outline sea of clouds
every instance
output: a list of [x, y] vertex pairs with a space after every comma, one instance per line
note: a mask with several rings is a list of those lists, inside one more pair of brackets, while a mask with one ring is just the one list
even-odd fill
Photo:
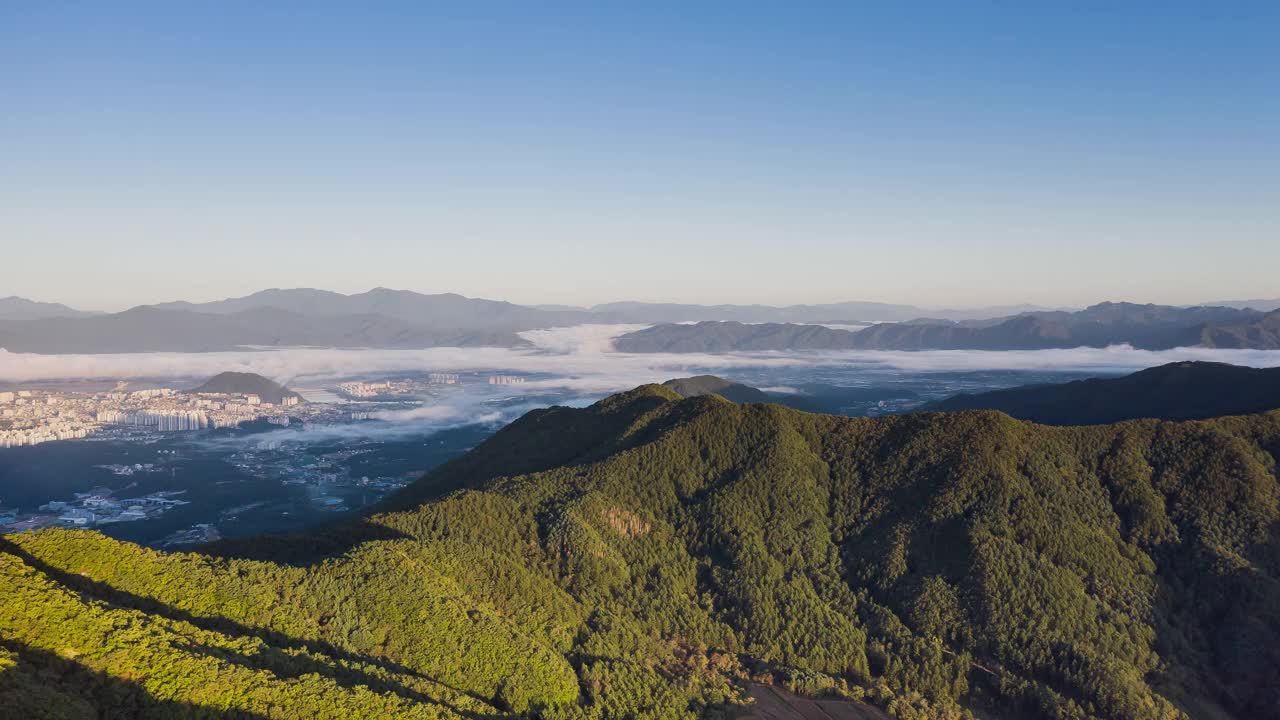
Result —
[[1280, 367], [1280, 351], [1232, 350], [1191, 347], [1160, 351], [1138, 350], [1128, 346], [1022, 351], [827, 351], [635, 354], [612, 352], [611, 340], [642, 325], [586, 325], [522, 332], [533, 348], [437, 348], [402, 350], [318, 348], [250, 349], [229, 352], [43, 355], [0, 351], [0, 382], [12, 383], [80, 379], [202, 379], [224, 371], [254, 372], [291, 385], [317, 384], [339, 379], [400, 372], [450, 372], [463, 371], [520, 373], [541, 376], [519, 387], [521, 392], [542, 389], [564, 389], [587, 393], [609, 392], [692, 373], [742, 369], [824, 367], [920, 373], [978, 370], [1052, 370], [1107, 373], [1125, 372], [1181, 360], [1209, 360], [1256, 367]]
[[604, 395], [650, 382], [703, 373], [734, 375], [734, 371], [781, 376], [784, 382], [768, 382], [765, 389], [775, 392], [798, 392], [786, 383], [809, 370], [825, 369], [856, 382], [860, 377], [979, 371], [1050, 371], [1115, 374], [1181, 360], [1207, 360], [1259, 367], [1280, 366], [1280, 352], [1186, 348], [1149, 352], [1125, 346], [1031, 351], [857, 351], [654, 354], [631, 354], [612, 351], [612, 339], [643, 325], [584, 325], [521, 333], [532, 348], [439, 348], [403, 350], [319, 348], [251, 349], [233, 352], [49, 355], [0, 352], [0, 382], [14, 384], [85, 379], [144, 379], [184, 388], [223, 371], [255, 372], [296, 388], [316, 388], [346, 379], [429, 372], [517, 373], [531, 376], [525, 384], [506, 386], [470, 385], [413, 408], [375, 410], [370, 421], [274, 430], [249, 436], [201, 440], [239, 445], [248, 442], [326, 442], [346, 440], [392, 441], [427, 436], [440, 430], [467, 425], [501, 425], [530, 410], [548, 404], [584, 405]]

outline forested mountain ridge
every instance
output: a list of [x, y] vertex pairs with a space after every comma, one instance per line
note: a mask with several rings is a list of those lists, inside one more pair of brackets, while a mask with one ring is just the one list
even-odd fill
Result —
[[135, 703], [139, 716], [177, 716], [176, 709], [270, 717], [417, 717], [670, 718], [715, 715], [741, 701], [744, 680], [781, 682], [802, 691], [864, 697], [899, 717], [1180, 718], [1263, 718], [1280, 716], [1280, 412], [1184, 423], [1145, 421], [1079, 428], [1035, 426], [994, 412], [922, 413], [868, 420], [803, 413], [770, 404], [735, 404], [713, 395], [686, 399], [661, 386], [646, 386], [585, 408], [533, 411], [359, 521], [275, 542], [228, 542], [191, 554], [161, 554], [87, 532], [53, 531], [7, 537], [0, 559], [0, 704], [27, 697], [86, 712], [118, 701]]
[[1253, 368], [1213, 362], [1178, 362], [1145, 369], [1120, 378], [1093, 378], [1058, 384], [1026, 386], [974, 394], [960, 394], [931, 404], [924, 409], [944, 411], [994, 409], [1022, 419], [1049, 424], [1100, 424], [1139, 418], [1154, 418], [1170, 420], [1200, 419], [1225, 415], [1253, 413], [1280, 408], [1280, 368]]

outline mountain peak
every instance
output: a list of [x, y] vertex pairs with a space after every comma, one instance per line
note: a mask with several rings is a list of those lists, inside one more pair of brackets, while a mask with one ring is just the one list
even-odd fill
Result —
[[683, 398], [713, 395], [735, 402], [744, 403], [757, 403], [770, 402], [770, 396], [756, 388], [712, 375], [701, 375], [691, 377], [668, 380], [661, 385], [675, 392]]
[[301, 398], [298, 394], [284, 386], [261, 375], [247, 372], [227, 371], [214, 376], [201, 385], [188, 391], [192, 393], [207, 393], [257, 395], [263, 403], [279, 404], [286, 398]]

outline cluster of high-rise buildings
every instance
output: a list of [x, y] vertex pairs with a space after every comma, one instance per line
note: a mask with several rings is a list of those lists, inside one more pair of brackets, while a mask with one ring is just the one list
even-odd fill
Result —
[[113, 410], [104, 410], [97, 413], [97, 418], [102, 424], [125, 425], [152, 427], [160, 431], [181, 431], [205, 429], [211, 427], [209, 416], [201, 410], [143, 410], [128, 412]]
[[458, 374], [448, 373], [430, 373], [428, 377], [430, 383], [435, 384], [447, 384], [449, 385], [458, 384], [460, 377]]
[[262, 402], [257, 395], [182, 393], [166, 388], [125, 392], [80, 393], [30, 390], [0, 392], [0, 448], [34, 445], [49, 441], [83, 438], [110, 426], [137, 427], [162, 432], [187, 431], [236, 426], [260, 418], [277, 419], [289, 423], [283, 408], [297, 404], [296, 398], [279, 406]]
[[493, 385], [510, 385], [521, 384], [525, 382], [525, 378], [519, 376], [503, 375], [496, 375], [488, 377], [488, 384]]
[[385, 381], [376, 383], [356, 382], [346, 382], [338, 384], [338, 389], [344, 394], [351, 397], [362, 398], [374, 397], [383, 394], [390, 389], [390, 382]]
[[[412, 395], [424, 389], [424, 385], [421, 381], [412, 379], [395, 379], [376, 382], [351, 381], [338, 384], [338, 389], [340, 393], [350, 398], [364, 399], [385, 396], [397, 396]], [[428, 384], [455, 384], [458, 375], [433, 374], [432, 378], [438, 377], [443, 378], [453, 377], [453, 381], [431, 379]]]

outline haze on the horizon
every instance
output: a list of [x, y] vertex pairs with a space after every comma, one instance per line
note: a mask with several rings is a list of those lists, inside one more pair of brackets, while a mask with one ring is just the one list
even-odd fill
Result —
[[865, 8], [847, 4], [646, 4], [642, 6], [388, 3], [369, 8], [320, 4], [156, 4], [7, 4], [0, 16], [0, 234], [5, 252], [1, 293], [102, 311], [167, 300], [211, 301], [271, 287], [318, 287], [351, 293], [382, 286], [538, 303], [588, 304], [622, 299], [780, 304], [867, 300], [943, 308], [1018, 303], [1076, 307], [1107, 299], [1177, 304], [1280, 295], [1273, 270], [1280, 264], [1280, 7], [1273, 3], [1072, 3], [1053, 8], [999, 4]]

